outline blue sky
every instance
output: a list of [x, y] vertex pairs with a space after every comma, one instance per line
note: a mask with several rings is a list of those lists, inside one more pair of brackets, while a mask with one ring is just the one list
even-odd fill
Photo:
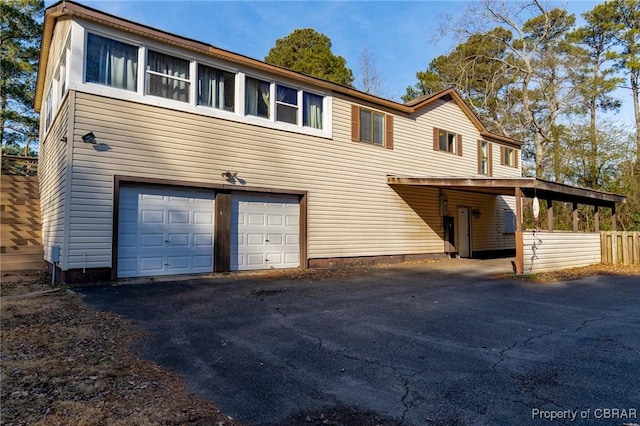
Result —
[[[399, 101], [407, 87], [416, 83], [415, 72], [425, 69], [433, 58], [449, 52], [458, 42], [449, 38], [435, 39], [439, 25], [439, 19], [448, 14], [452, 16], [465, 8], [464, 1], [288, 1], [284, 2], [264, 1], [203, 1], [103, 0], [99, 1], [77, 0], [83, 4], [137, 22], [251, 57], [262, 60], [278, 38], [284, 37], [297, 28], [310, 27], [330, 37], [334, 54], [344, 56], [348, 65], [354, 72], [357, 84], [361, 51], [367, 47], [386, 83], [383, 97]], [[557, 4], [567, 6], [568, 10], [578, 16], [601, 2], [576, 0]], [[630, 92], [626, 91], [618, 94], [623, 100], [624, 106], [617, 118], [632, 122], [632, 108]], [[54, 2], [46, 0], [47, 7]]]

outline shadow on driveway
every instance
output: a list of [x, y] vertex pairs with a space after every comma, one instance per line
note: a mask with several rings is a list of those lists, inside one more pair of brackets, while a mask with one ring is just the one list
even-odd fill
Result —
[[[146, 284], [134, 284], [79, 289], [87, 303], [100, 310], [112, 311], [134, 320], [138, 328], [149, 332], [142, 349], [145, 357], [182, 375], [193, 391], [215, 403], [223, 412], [249, 425], [299, 424], [341, 413], [346, 424], [392, 424], [415, 425], [538, 425], [550, 422], [549, 412], [578, 418], [556, 419], [553, 424], [617, 425], [640, 422], [640, 308], [640, 277], [594, 277], [560, 284], [537, 284], [493, 278], [498, 264], [477, 262], [465, 270], [425, 263], [379, 267], [321, 276], [301, 274], [294, 279], [262, 274], [233, 275]], [[627, 418], [604, 419], [602, 409], [626, 409]], [[627, 417], [635, 409], [637, 418]]]

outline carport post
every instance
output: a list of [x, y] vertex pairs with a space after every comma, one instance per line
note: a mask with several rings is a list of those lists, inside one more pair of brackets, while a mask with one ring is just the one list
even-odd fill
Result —
[[617, 222], [616, 217], [616, 206], [614, 203], [611, 208], [611, 219], [612, 231], [616, 231], [617, 226], [616, 223]]
[[578, 221], [579, 223], [578, 208], [578, 203], [573, 201], [572, 217], [573, 233], [577, 233], [579, 229]]
[[524, 261], [523, 263], [524, 255], [523, 251], [524, 247], [523, 241], [522, 220], [522, 200], [523, 194], [520, 187], [515, 187], [516, 209], [516, 226], [515, 239], [516, 253], [515, 266], [516, 270], [515, 273], [519, 275], [523, 275], [524, 265]]
[[599, 205], [595, 205], [594, 208], [594, 225], [595, 229], [594, 232], [596, 232], [596, 233], [600, 231], [600, 224], [599, 220], [600, 218], [599, 209]]
[[554, 228], [554, 219], [553, 206], [553, 202], [551, 198], [547, 199], [547, 229], [549, 232], [553, 232]]

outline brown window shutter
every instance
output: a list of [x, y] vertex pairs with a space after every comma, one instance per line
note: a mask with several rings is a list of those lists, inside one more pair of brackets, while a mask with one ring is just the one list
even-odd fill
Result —
[[505, 165], [505, 147], [500, 147], [500, 163], [501, 165]]
[[458, 156], [462, 156], [463, 155], [462, 150], [462, 135], [458, 134], [456, 135], [457, 141], [457, 154]]
[[488, 174], [489, 176], [493, 176], [493, 170], [492, 166], [493, 162], [492, 158], [493, 158], [492, 148], [493, 144], [492, 143], [488, 143]]
[[517, 168], [519, 167], [519, 159], [520, 153], [519, 151], [514, 149], [514, 167]]
[[386, 121], [385, 126], [386, 126], [385, 131], [386, 129], [385, 146], [388, 149], [393, 149], [394, 143], [394, 130], [393, 125], [394, 123], [393, 116], [387, 114], [385, 117]]
[[439, 129], [435, 127], [434, 126], [433, 133], [433, 149], [437, 151], [438, 149], [439, 151]]
[[360, 141], [360, 108], [356, 105], [352, 105], [351, 110], [351, 137], [352, 141]]
[[477, 140], [477, 172], [478, 174], [482, 174], [482, 140]]

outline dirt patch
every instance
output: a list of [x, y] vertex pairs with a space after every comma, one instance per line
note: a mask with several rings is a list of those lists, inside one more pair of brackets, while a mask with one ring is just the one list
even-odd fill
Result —
[[198, 397], [188, 390], [180, 378], [149, 362], [140, 360], [131, 350], [132, 345], [140, 335], [131, 331], [131, 324], [116, 315], [94, 311], [86, 306], [80, 297], [62, 289], [52, 292], [46, 274], [6, 275], [2, 276], [1, 293], [3, 297], [0, 315], [2, 323], [0, 338], [2, 342], [1, 357], [2, 407], [0, 411], [2, 425], [31, 424], [35, 425], [102, 424], [125, 425], [175, 425], [182, 424], [228, 426], [240, 424], [220, 412], [213, 404]]

